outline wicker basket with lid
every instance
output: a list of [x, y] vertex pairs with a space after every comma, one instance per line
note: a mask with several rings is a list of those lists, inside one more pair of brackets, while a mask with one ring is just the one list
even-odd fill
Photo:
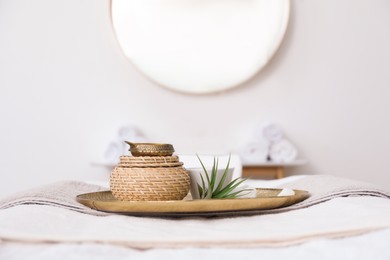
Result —
[[[188, 174], [183, 165], [179, 160], [178, 156], [150, 156], [150, 149], [147, 149], [147, 156], [143, 156], [142, 152], [136, 151], [137, 156], [121, 156], [119, 164], [113, 169], [110, 178], [110, 188], [113, 195], [116, 199], [124, 201], [146, 201], [179, 200], [183, 199], [189, 192], [190, 179]], [[153, 146], [157, 144], [149, 144]]]

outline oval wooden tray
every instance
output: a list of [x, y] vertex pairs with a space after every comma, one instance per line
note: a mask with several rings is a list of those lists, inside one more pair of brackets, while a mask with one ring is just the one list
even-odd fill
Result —
[[198, 216], [219, 216], [242, 215], [248, 215], [259, 214], [266, 210], [284, 207], [303, 201], [310, 196], [307, 191], [299, 190], [294, 190], [295, 194], [290, 196], [276, 196], [280, 193], [281, 189], [264, 189], [260, 188], [255, 190], [257, 191], [257, 198], [222, 199], [192, 200], [189, 196], [182, 200], [174, 201], [119, 201], [114, 198], [110, 191], [106, 191], [82, 194], [78, 195], [76, 199], [79, 203], [96, 210], [107, 212], [138, 216], [158, 216], [175, 217]]

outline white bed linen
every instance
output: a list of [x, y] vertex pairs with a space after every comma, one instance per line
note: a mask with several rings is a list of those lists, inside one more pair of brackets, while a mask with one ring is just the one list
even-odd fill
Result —
[[27, 259], [34, 260], [79, 260], [91, 259], [95, 260], [112, 259], [116, 260], [159, 259], [179, 260], [188, 259], [221, 259], [225, 260], [250, 259], [284, 260], [305, 259], [312, 259], [321, 260], [334, 259], [353, 260], [366, 259], [386, 260], [390, 259], [390, 249], [389, 245], [390, 229], [387, 229], [362, 235], [338, 239], [320, 239], [305, 243], [293, 246], [277, 248], [253, 248], [249, 249], [239, 248], [207, 248], [161, 249], [139, 250], [125, 247], [106, 244], [88, 243], [72, 243], [46, 244], [8, 243], [0, 244], [0, 259], [15, 260], [23, 260]]
[[330, 238], [354, 235], [385, 228], [390, 228], [390, 201], [386, 199], [366, 196], [358, 197], [338, 198], [303, 209], [290, 211], [278, 214], [259, 215], [244, 217], [203, 219], [205, 218], [173, 219], [147, 218], [118, 215], [100, 217], [80, 213], [57, 207], [37, 205], [24, 205], [8, 208], [0, 213], [0, 237], [7, 241], [48, 242], [93, 242], [117, 244], [129, 246], [135, 248], [164, 248], [196, 246], [203, 247], [285, 246], [313, 240], [319, 238]]
[[[8, 237], [7, 241], [0, 243], [0, 259], [133, 259], [161, 259], [166, 257], [172, 259], [198, 259], [204, 257], [222, 259], [296, 259], [390, 259], [390, 229], [385, 227], [390, 227], [390, 203], [388, 199], [364, 196], [339, 198], [304, 209], [287, 212], [280, 214], [256, 216], [234, 219], [212, 220], [205, 224], [201, 221], [184, 222], [176, 221], [177, 229], [172, 229], [168, 219], [163, 221], [151, 218], [146, 221], [133, 217], [121, 216], [98, 217], [49, 206], [27, 205], [10, 208], [0, 213], [0, 232], [3, 237]], [[149, 239], [160, 240], [165, 237], [173, 243], [176, 238], [178, 246], [186, 246], [181, 248], [139, 250], [119, 245], [126, 241], [131, 234], [138, 234], [131, 241], [136, 242], [144, 242]], [[223, 238], [224, 242], [217, 247], [203, 248], [208, 243], [189, 246], [184, 243], [202, 238], [206, 237], [212, 241]], [[272, 181], [254, 181], [263, 187], [273, 187], [302, 177], [301, 176]], [[81, 216], [81, 220], [74, 221], [73, 214]], [[182, 230], [193, 231], [188, 235], [183, 236]], [[131, 218], [137, 225], [125, 224]], [[233, 243], [229, 243], [229, 237], [235, 238]], [[46, 243], [53, 241], [63, 241], [60, 243]], [[278, 244], [277, 238], [283, 238]], [[251, 248], [242, 248], [250, 244]], [[226, 223], [230, 223], [226, 229]], [[258, 243], [252, 243], [254, 239]]]

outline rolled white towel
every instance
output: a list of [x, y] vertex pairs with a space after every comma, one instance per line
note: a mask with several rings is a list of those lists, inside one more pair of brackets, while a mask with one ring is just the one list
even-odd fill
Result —
[[130, 141], [135, 143], [144, 142], [146, 140], [141, 132], [136, 126], [132, 125], [122, 126], [118, 131], [118, 138], [116, 142], [120, 143], [121, 149], [121, 155], [128, 155], [129, 153], [129, 145], [124, 142], [125, 141]]
[[294, 161], [297, 157], [298, 153], [297, 150], [294, 145], [287, 140], [283, 139], [279, 141], [271, 144], [270, 151], [270, 157], [271, 161], [279, 163], [280, 162], [290, 162]]
[[107, 148], [104, 154], [104, 163], [111, 164], [109, 165], [114, 165], [118, 163], [119, 161], [119, 156], [123, 155], [123, 151], [122, 144], [121, 144], [117, 142], [111, 142]]
[[262, 126], [261, 130], [263, 138], [264, 138], [270, 142], [271, 143], [273, 143], [278, 142], [282, 140], [284, 136], [284, 133], [281, 127], [275, 124], [271, 123], [267, 123]]
[[243, 164], [252, 164], [266, 162], [267, 160], [270, 145], [269, 142], [263, 139], [259, 139], [257, 140], [250, 141], [248, 142], [243, 144], [239, 149], [239, 154]]
[[104, 163], [111, 164], [117, 164], [119, 161], [119, 157], [123, 155], [129, 155], [129, 145], [123, 141], [140, 142], [145, 142], [145, 138], [137, 127], [133, 125], [126, 125], [128, 126], [123, 126], [119, 128], [117, 136], [114, 141], [109, 144], [104, 154]]

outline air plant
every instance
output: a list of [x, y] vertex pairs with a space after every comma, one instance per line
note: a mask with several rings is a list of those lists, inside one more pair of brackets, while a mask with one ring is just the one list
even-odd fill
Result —
[[242, 193], [246, 191], [251, 191], [247, 189], [236, 190], [236, 188], [246, 180], [246, 179], [237, 178], [232, 181], [225, 186], [224, 187], [224, 183], [227, 177], [230, 163], [231, 156], [230, 155], [225, 169], [221, 178], [218, 183], [217, 179], [218, 165], [218, 158], [214, 158], [213, 165], [211, 169], [211, 174], [207, 171], [201, 159], [196, 155], [201, 164], [205, 174], [206, 179], [200, 174], [202, 185], [197, 184], [198, 191], [199, 193], [200, 199], [214, 199], [237, 198]]

